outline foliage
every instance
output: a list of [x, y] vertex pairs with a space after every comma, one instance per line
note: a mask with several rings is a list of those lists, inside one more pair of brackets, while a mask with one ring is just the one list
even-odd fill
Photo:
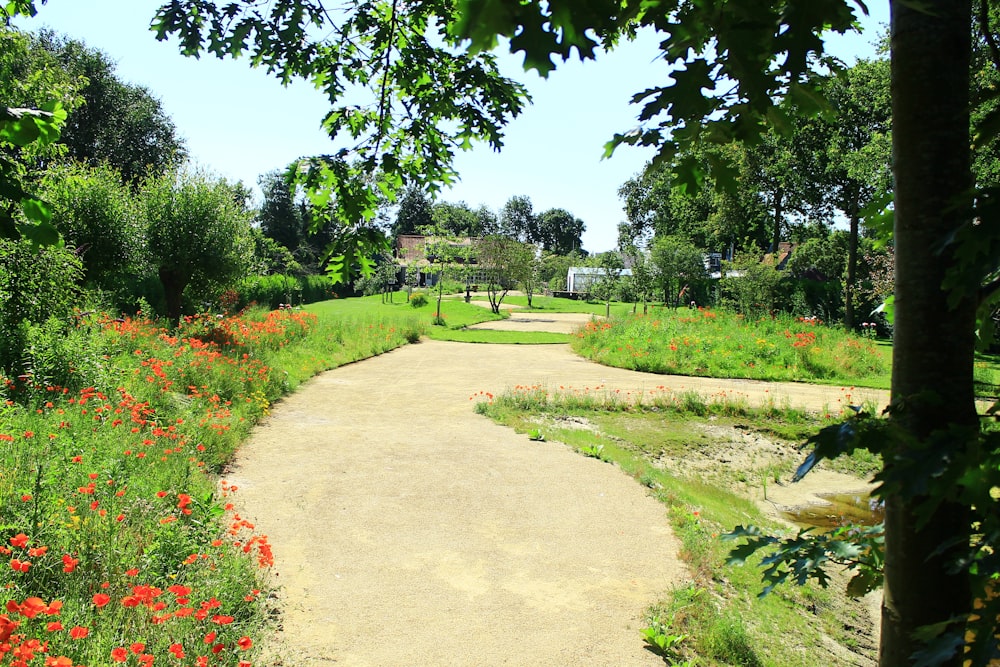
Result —
[[842, 278], [846, 269], [844, 259], [847, 252], [847, 235], [842, 233], [834, 232], [824, 237], [814, 237], [795, 245], [786, 267], [793, 276], [804, 277], [821, 280], [834, 280], [839, 282]]
[[81, 262], [74, 253], [63, 247], [53, 246], [33, 250], [28, 241], [0, 239], [0, 371], [16, 375], [31, 372], [31, 368], [25, 368], [23, 355], [33, 328], [43, 325], [52, 317], [64, 328], [68, 325], [73, 308], [79, 304], [79, 283], [82, 273]]
[[160, 174], [178, 167], [188, 157], [185, 145], [174, 124], [164, 110], [162, 104], [147, 88], [122, 81], [115, 72], [116, 64], [103, 52], [87, 47], [83, 42], [43, 30], [33, 37], [33, 47], [49, 52], [69, 75], [86, 83], [78, 90], [83, 102], [68, 117], [60, 139], [68, 159], [96, 168], [105, 163], [114, 169], [125, 183], [135, 187], [148, 176]]
[[698, 300], [703, 290], [699, 289], [705, 281], [706, 273], [703, 254], [691, 243], [675, 236], [658, 236], [654, 239], [650, 252], [650, 258], [653, 269], [650, 279], [659, 290], [664, 304], [679, 305]]
[[500, 306], [508, 291], [514, 287], [518, 276], [523, 274], [525, 268], [524, 264], [531, 258], [525, 250], [525, 245], [513, 238], [499, 235], [488, 235], [476, 241], [475, 250], [480, 274], [486, 283], [488, 297], [493, 313], [499, 314]]
[[564, 255], [573, 252], [582, 248], [582, 235], [586, 228], [585, 223], [567, 210], [559, 208], [553, 208], [542, 212], [536, 217], [537, 237], [533, 241], [540, 245], [543, 250]]
[[[26, 180], [29, 165], [43, 155], [50, 157], [58, 151], [55, 146], [68, 113], [79, 101], [76, 91], [80, 82], [71, 80], [52, 61], [51, 57], [31, 51], [27, 37], [3, 23], [0, 27], [0, 145], [0, 237], [11, 239], [27, 238], [37, 245], [50, 245], [57, 242], [58, 234], [50, 223], [51, 210], [48, 204], [31, 190]], [[20, 9], [15, 6], [0, 10], [3, 16]]]
[[749, 319], [757, 319], [772, 314], [778, 307], [779, 290], [778, 285], [782, 276], [773, 262], [763, 261], [753, 255], [745, 255], [736, 258], [729, 266], [724, 268], [720, 287], [723, 303], [732, 303], [737, 311], [743, 314]]
[[533, 209], [533, 205], [529, 197], [522, 195], [516, 195], [509, 198], [502, 208], [499, 217], [499, 229], [498, 233], [510, 237], [523, 243], [530, 243], [538, 240], [538, 219]]
[[458, 203], [440, 202], [435, 202], [432, 207], [431, 215], [433, 222], [433, 226], [447, 236], [456, 237], [478, 237], [485, 233], [484, 220], [463, 201]]
[[249, 217], [234, 201], [232, 186], [222, 180], [197, 172], [181, 172], [152, 179], [145, 184], [143, 192], [144, 213], [147, 221], [148, 248], [166, 296], [168, 317], [177, 323], [181, 314], [181, 296], [190, 285], [206, 296], [218, 289], [230, 285], [240, 277], [250, 260], [251, 244]]
[[[471, 54], [459, 48], [459, 39], [448, 30], [454, 9], [450, 2], [392, 3], [365, 3], [347, 6], [342, 12], [330, 13], [317, 3], [289, 0], [268, 8], [250, 0], [222, 3], [186, 0], [161, 6], [152, 25], [161, 39], [175, 34], [185, 55], [247, 56], [252, 65], [265, 67], [284, 83], [298, 77], [310, 81], [336, 105], [323, 120], [324, 129], [338, 144], [351, 146], [328, 155], [301, 160], [295, 173], [297, 181], [306, 187], [313, 214], [312, 229], [320, 229], [335, 221], [340, 232], [331, 270], [342, 279], [357, 268], [366, 273], [365, 252], [382, 246], [381, 238], [369, 230], [382, 196], [393, 199], [406, 184], [422, 184], [432, 195], [455, 179], [452, 161], [455, 150], [471, 148], [473, 141], [486, 141], [493, 149], [502, 146], [502, 129], [508, 120], [520, 113], [526, 97], [524, 87], [499, 75], [493, 56], [485, 53]], [[367, 101], [358, 102], [361, 92], [368, 93]]]
[[433, 227], [432, 206], [431, 200], [423, 190], [416, 186], [412, 186], [405, 189], [400, 198], [396, 216], [391, 231], [393, 238], [403, 234], [417, 234], [424, 233], [423, 230]]
[[120, 175], [106, 164], [94, 168], [71, 164], [53, 167], [46, 171], [40, 186], [41, 195], [51, 204], [53, 213], [52, 222], [63, 238], [83, 260], [84, 281], [93, 287], [108, 290], [116, 289], [123, 283], [125, 276], [148, 274], [148, 262], [146, 252], [146, 231], [140, 219], [134, 197], [122, 183]]
[[[758, 193], [741, 180], [729, 189], [710, 174], [712, 165], [727, 160], [742, 164], [746, 154], [737, 146], [697, 146], [686, 150], [672, 161], [651, 163], [620, 187], [618, 193], [623, 202], [627, 221], [628, 235], [637, 243], [659, 235], [682, 237], [700, 249], [721, 252], [732, 248], [749, 249], [766, 248], [768, 243], [767, 216]], [[705, 173], [697, 190], [693, 192], [683, 186], [675, 172], [688, 162], [694, 163]]]
[[315, 273], [322, 271], [324, 250], [332, 239], [332, 231], [329, 227], [316, 230], [310, 234], [311, 216], [302, 194], [296, 186], [291, 182], [288, 174], [273, 170], [257, 179], [263, 194], [263, 201], [256, 215], [256, 220], [265, 236], [275, 241], [290, 253], [294, 262], [305, 272]]

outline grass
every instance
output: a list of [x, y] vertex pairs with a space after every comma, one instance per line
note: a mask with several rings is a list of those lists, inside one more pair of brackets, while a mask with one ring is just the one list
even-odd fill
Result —
[[[776, 528], [747, 496], [748, 492], [760, 493], [761, 476], [788, 472], [795, 462], [790, 462], [779, 472], [770, 461], [759, 461], [755, 469], [735, 471], [727, 477], [691, 467], [698, 458], [711, 458], [717, 436], [706, 436], [703, 426], [708, 420], [716, 428], [737, 427], [767, 433], [780, 429], [816, 430], [827, 421], [803, 413], [766, 406], [757, 409], [733, 400], [704, 401], [694, 394], [661, 393], [636, 401], [613, 393], [552, 391], [538, 387], [519, 387], [495, 397], [481, 396], [476, 410], [520, 432], [542, 434], [545, 440], [564, 442], [583, 454], [614, 463], [648, 488], [667, 507], [671, 523], [682, 544], [682, 555], [694, 573], [693, 580], [649, 610], [649, 627], [672, 645], [664, 660], [669, 664], [726, 665], [831, 665], [831, 655], [810, 648], [822, 645], [822, 636], [830, 636], [848, 646], [856, 640], [835, 615], [818, 612], [832, 606], [839, 593], [814, 586], [783, 587], [763, 599], [756, 597], [763, 587], [760, 571], [755, 566], [726, 566], [729, 547], [717, 538], [737, 525], [752, 524]], [[857, 474], [868, 474], [872, 462], [860, 457], [846, 461], [844, 467]], [[676, 460], [673, 471], [663, 461]]]
[[442, 329], [432, 331], [429, 337], [435, 340], [475, 343], [494, 344], [566, 344], [570, 342], [570, 334], [539, 332], [502, 331], [483, 329]]
[[573, 347], [580, 354], [598, 363], [648, 372], [713, 377], [745, 378], [772, 381], [800, 381], [882, 388], [889, 387], [891, 358], [871, 340], [813, 321], [783, 315], [749, 323], [734, 313], [700, 308], [696, 310], [653, 309], [650, 314], [616, 318], [603, 322], [592, 322], [574, 338]]

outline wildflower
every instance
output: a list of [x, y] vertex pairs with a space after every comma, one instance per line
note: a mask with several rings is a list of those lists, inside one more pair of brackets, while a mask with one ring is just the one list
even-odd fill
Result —
[[109, 603], [111, 599], [109, 595], [102, 593], [95, 593], [92, 598], [93, 603], [99, 608], [101, 608], [105, 606]]
[[237, 640], [238, 646], [243, 650], [247, 650], [252, 647], [253, 643], [251, 639], [248, 636], [244, 636]]
[[68, 554], [64, 554], [62, 557], [63, 567], [63, 572], [68, 573], [73, 573], [79, 563], [79, 559], [75, 558]]
[[10, 544], [15, 547], [24, 548], [27, 544], [29, 540], [29, 537], [23, 533], [20, 533], [10, 538]]
[[74, 626], [70, 631], [70, 637], [75, 640], [86, 638], [89, 634], [89, 628], [81, 626]]

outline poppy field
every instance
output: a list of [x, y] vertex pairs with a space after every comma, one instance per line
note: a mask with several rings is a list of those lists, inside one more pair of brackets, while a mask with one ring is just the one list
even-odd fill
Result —
[[645, 315], [637, 314], [592, 322], [571, 340], [574, 351], [601, 364], [655, 373], [781, 381], [799, 381], [887, 388], [889, 384], [891, 363], [889, 347], [878, 344], [871, 336], [860, 336], [823, 323], [815, 318], [796, 318], [781, 314], [759, 320], [747, 320], [741, 315], [726, 310], [698, 309], [656, 309]]
[[79, 314], [74, 332], [60, 343], [75, 350], [15, 377], [0, 377], [0, 606], [0, 665], [71, 667], [103, 665], [252, 665], [268, 607], [269, 571], [273, 560], [268, 539], [234, 509], [236, 489], [222, 474], [235, 449], [277, 398], [321, 370], [380, 353], [416, 339], [424, 328], [413, 319], [322, 315], [300, 310], [251, 311], [235, 316], [200, 316], [186, 319], [176, 331], [141, 317], [113, 318], [99, 314]]

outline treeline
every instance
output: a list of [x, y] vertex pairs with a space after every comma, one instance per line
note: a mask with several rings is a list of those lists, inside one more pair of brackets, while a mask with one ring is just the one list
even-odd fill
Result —
[[[6, 194], [0, 212], [3, 233], [0, 242], [0, 372], [16, 375], [31, 371], [33, 349], [72, 325], [74, 318], [89, 310], [168, 317], [175, 325], [182, 316], [208, 310], [232, 312], [254, 301], [268, 306], [328, 298], [335, 293], [333, 281], [321, 275], [324, 234], [306, 238], [302, 227], [294, 244], [283, 244], [278, 230], [263, 225], [281, 202], [267, 197], [264, 209], [255, 209], [250, 188], [188, 165], [185, 144], [159, 101], [148, 89], [119, 80], [109, 56], [78, 41], [44, 31], [33, 34], [0, 27], [0, 98], [7, 105], [0, 140], [0, 181]], [[55, 141], [20, 120], [37, 109], [53, 110], [52, 118], [66, 117]], [[277, 180], [269, 174], [260, 181], [266, 189]]]

